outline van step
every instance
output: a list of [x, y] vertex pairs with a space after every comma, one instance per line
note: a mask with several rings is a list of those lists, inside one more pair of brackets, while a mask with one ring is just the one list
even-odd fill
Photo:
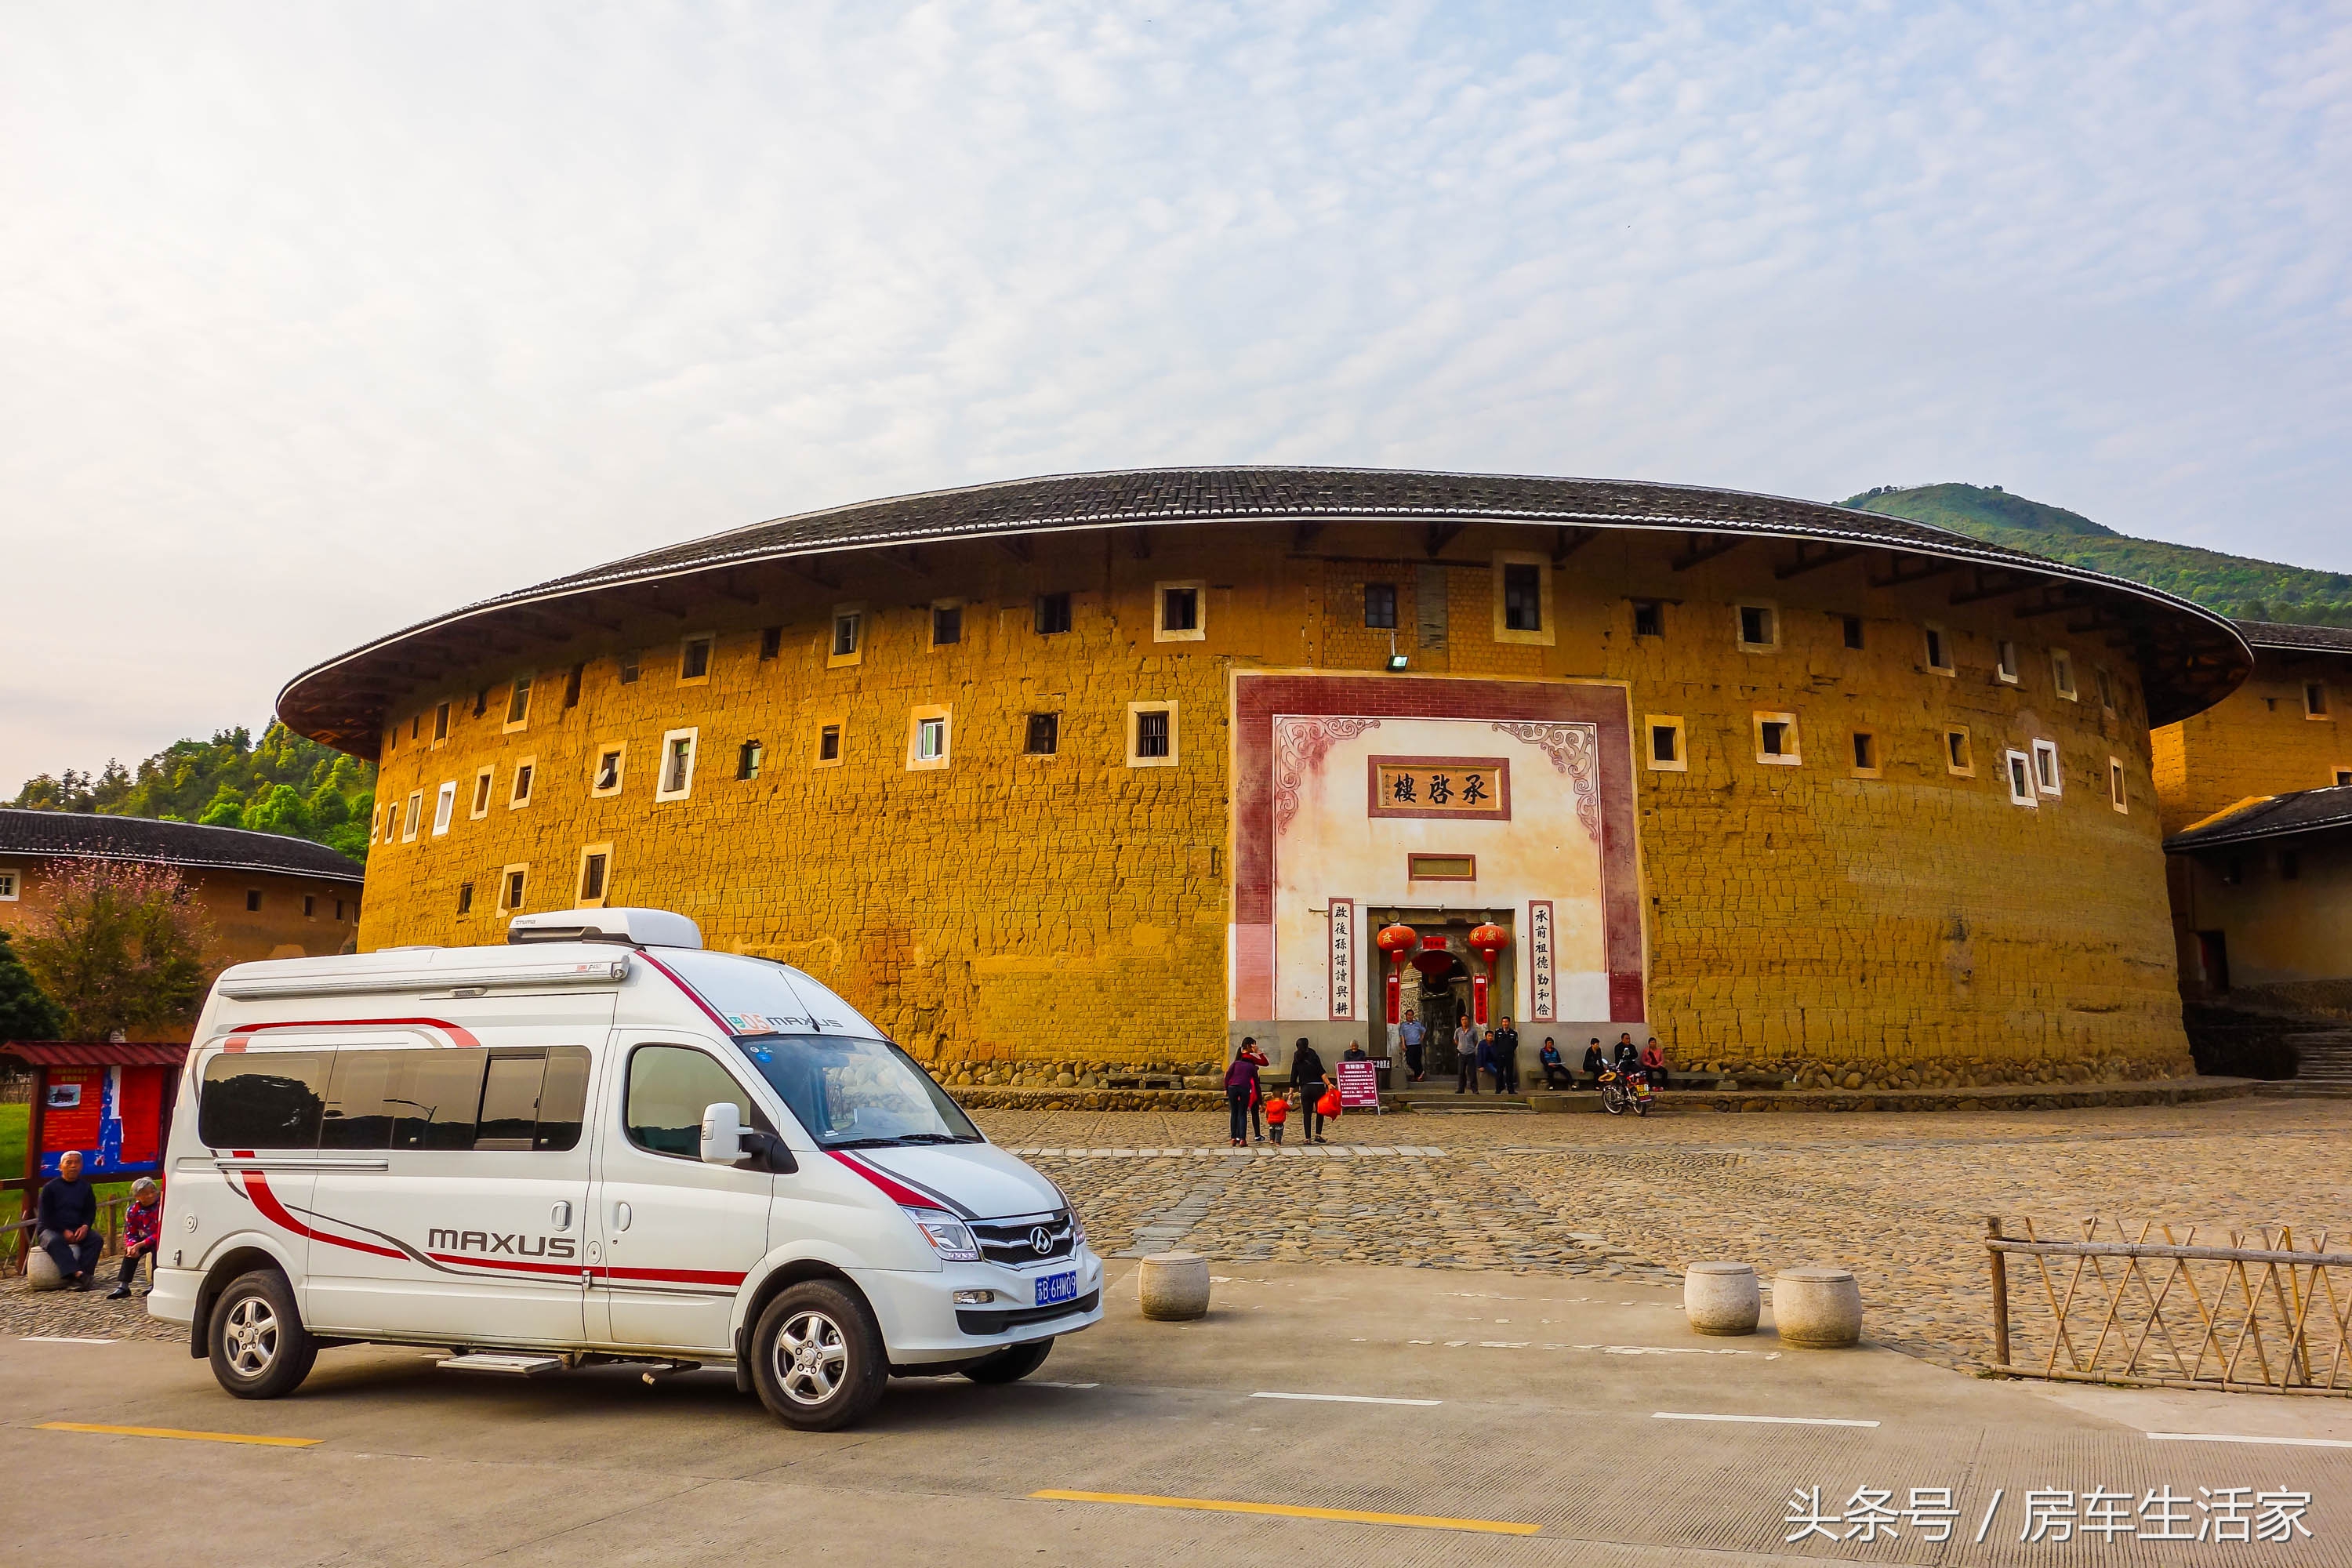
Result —
[[473, 1352], [447, 1357], [436, 1363], [440, 1369], [523, 1376], [528, 1377], [562, 1370], [564, 1365], [561, 1358], [545, 1355], [490, 1352]]

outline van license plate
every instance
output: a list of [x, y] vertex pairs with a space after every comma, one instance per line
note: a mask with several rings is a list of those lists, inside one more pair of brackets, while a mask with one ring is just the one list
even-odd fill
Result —
[[1075, 1300], [1076, 1295], [1076, 1275], [1075, 1270], [1038, 1277], [1035, 1281], [1035, 1304], [1040, 1307]]

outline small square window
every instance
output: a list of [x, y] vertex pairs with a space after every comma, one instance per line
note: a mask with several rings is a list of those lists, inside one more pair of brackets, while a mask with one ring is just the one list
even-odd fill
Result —
[[2063, 772], [2056, 744], [2051, 741], [2037, 740], [2032, 742], [2034, 781], [2041, 795], [2055, 797], [2063, 794]]
[[2126, 769], [2121, 759], [2111, 756], [2108, 760], [2108, 773], [2111, 806], [2119, 813], [2128, 814], [2128, 806]]
[[1066, 592], [1039, 595], [1034, 601], [1034, 628], [1037, 635], [1047, 636], [1069, 632], [1071, 628], [1071, 595]]
[[931, 610], [931, 645], [935, 647], [961, 644], [964, 605], [960, 599], [935, 602]]
[[512, 684], [504, 729], [512, 731], [525, 727], [528, 722], [533, 679], [528, 676], [516, 678]]
[[2031, 807], [2039, 805], [2032, 772], [2032, 762], [2025, 752], [2011, 750], [2004, 752], [2005, 771], [2011, 798], [2013, 804]]
[[596, 763], [592, 773], [592, 795], [607, 796], [617, 795], [622, 788], [625, 747], [621, 744], [607, 744], [598, 749]]
[[1643, 716], [1643, 728], [1647, 737], [1647, 766], [1650, 771], [1687, 772], [1686, 742], [1684, 720], [1679, 716], [1652, 714]]
[[432, 833], [435, 837], [447, 835], [454, 812], [457, 786], [455, 780], [443, 782], [437, 788]]
[[524, 807], [530, 804], [535, 780], [535, 758], [524, 758], [516, 764], [509, 805], [510, 809]]
[[524, 906], [527, 889], [528, 868], [528, 864], [508, 867], [503, 870], [501, 883], [501, 907], [504, 911], [510, 912], [520, 910]]
[[683, 638], [680, 647], [678, 679], [681, 684], [705, 680], [709, 676], [714, 641], [712, 635], [703, 634]]
[[1048, 756], [1057, 754], [1059, 714], [1055, 712], [1035, 712], [1026, 716], [1024, 753], [1033, 756]]
[[586, 846], [581, 852], [576, 899], [577, 907], [601, 906], [607, 899], [612, 847], [609, 843]]
[[576, 662], [567, 673], [562, 707], [567, 710], [577, 707], [581, 699], [585, 667], [584, 663]]
[[763, 628], [761, 633], [758, 658], [761, 662], [774, 660], [780, 656], [783, 628], [780, 626]]
[[827, 668], [837, 668], [862, 663], [866, 642], [866, 606], [862, 604], [845, 604], [834, 606], [830, 639], [827, 644]]
[[618, 661], [618, 682], [623, 685], [635, 683], [640, 679], [640, 659], [635, 653], [621, 655]]
[[1363, 585], [1363, 625], [1370, 629], [1397, 629], [1398, 596], [1396, 584], [1388, 583], [1368, 583]]
[[1792, 713], [1759, 711], [1754, 714], [1757, 745], [1757, 762], [1768, 765], [1796, 766], [1801, 763], [1796, 719]]
[[1503, 569], [1505, 626], [1510, 631], [1535, 632], [1543, 629], [1540, 568], [1531, 563], [1506, 563]]
[[1147, 701], [1128, 704], [1128, 765], [1131, 767], [1173, 766], [1177, 763], [1179, 740], [1176, 705], [1172, 702]]
[[819, 733], [817, 750], [817, 760], [820, 764], [838, 763], [842, 757], [842, 727], [837, 724], [822, 726]]
[[2019, 684], [2021, 678], [2016, 644], [2013, 640], [2002, 639], [1997, 645], [1996, 675], [2002, 683]]
[[457, 893], [456, 913], [461, 917], [468, 915], [471, 910], [474, 897], [474, 883], [467, 881], [460, 884]]
[[2053, 649], [2050, 655], [2053, 689], [2057, 696], [2065, 700], [2078, 700], [2078, 696], [2070, 653], [2062, 649]]
[[1944, 740], [1948, 773], [1954, 775], [1974, 777], [1970, 733], [1963, 729], [1949, 729], [1945, 731]]
[[2323, 682], [2313, 681], [2304, 683], [2303, 691], [2306, 718], [2322, 719], [2327, 717], [2329, 711], [2326, 687]]
[[1739, 644], [1745, 649], [1764, 649], [1777, 646], [1777, 618], [1773, 607], [1767, 605], [1744, 605], [1738, 607]]
[[951, 732], [950, 710], [943, 707], [917, 708], [910, 715], [907, 763], [909, 770], [933, 770], [946, 768], [950, 762]]
[[756, 740], [743, 742], [739, 750], [737, 778], [740, 781], [755, 780], [760, 776], [763, 757], [763, 744]]
[[1201, 582], [1156, 584], [1155, 640], [1200, 640], [1205, 636], [1202, 603], [1206, 584]]
[[1842, 616], [1843, 645], [1848, 650], [1863, 650], [1865, 646], [1864, 619], [1860, 616], [1847, 615]]
[[433, 742], [437, 746], [445, 742], [448, 736], [450, 728], [451, 704], [444, 700], [436, 707]]
[[0, 901], [16, 901], [20, 899], [19, 883], [19, 873], [14, 869], [0, 869]]
[[690, 795], [699, 729], [683, 729], [666, 732], [663, 740], [656, 793], [656, 801], [672, 801], [684, 799]]
[[1878, 741], [1874, 732], [1866, 731], [1856, 731], [1852, 733], [1853, 770], [1855, 776], [1876, 777], [1880, 773]]
[[1634, 637], [1664, 637], [1664, 606], [1661, 602], [1651, 600], [1636, 600], [1633, 606]]
[[1927, 668], [1930, 672], [1948, 675], [1953, 673], [1948, 637], [1942, 626], [1930, 624], [1923, 627], [1924, 655]]
[[258, 911], [262, 906], [262, 895], [260, 891], [248, 889], [246, 895], [246, 910], [249, 912]]
[[2338, 787], [2352, 786], [2352, 769], [2335, 769], [2334, 777], [2335, 785]]

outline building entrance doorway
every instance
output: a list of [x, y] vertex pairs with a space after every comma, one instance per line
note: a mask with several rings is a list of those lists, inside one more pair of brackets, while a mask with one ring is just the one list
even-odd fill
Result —
[[[1432, 1079], [1455, 1075], [1459, 1061], [1454, 1037], [1461, 1023], [1474, 1021], [1473, 975], [1486, 973], [1486, 962], [1469, 947], [1469, 933], [1480, 924], [1494, 923], [1513, 935], [1513, 945], [1505, 949], [1490, 979], [1487, 1026], [1514, 1010], [1516, 941], [1516, 920], [1509, 910], [1439, 910], [1402, 908], [1370, 910], [1373, 929], [1397, 921], [1412, 927], [1422, 942], [1404, 968], [1402, 1005], [1412, 1009], [1424, 1028], [1424, 1071]], [[1427, 945], [1434, 938], [1443, 945]]]

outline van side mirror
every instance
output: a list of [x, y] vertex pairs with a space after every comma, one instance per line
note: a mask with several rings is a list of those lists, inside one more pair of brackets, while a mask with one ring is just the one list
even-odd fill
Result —
[[700, 1127], [700, 1158], [703, 1163], [732, 1166], [743, 1158], [743, 1130], [739, 1108], [733, 1102], [715, 1102], [707, 1106]]

